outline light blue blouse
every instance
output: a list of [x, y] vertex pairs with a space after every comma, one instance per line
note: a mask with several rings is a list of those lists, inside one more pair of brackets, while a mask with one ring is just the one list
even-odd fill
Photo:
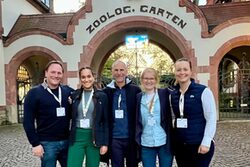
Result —
[[161, 126], [160, 123], [161, 119], [160, 108], [160, 102], [159, 97], [157, 91], [156, 93], [153, 100], [151, 113], [149, 110], [150, 106], [149, 108], [150, 101], [148, 97], [150, 97], [145, 93], [143, 93], [141, 100], [141, 106], [140, 104], [141, 109], [140, 113], [141, 111], [143, 129], [141, 137], [141, 144], [142, 146], [151, 147], [157, 147], [166, 144], [166, 139], [167, 135], [164, 130]]

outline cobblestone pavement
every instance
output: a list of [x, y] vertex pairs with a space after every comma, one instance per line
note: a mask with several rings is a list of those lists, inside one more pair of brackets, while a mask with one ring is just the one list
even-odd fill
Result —
[[[211, 165], [213, 167], [250, 167], [250, 122], [248, 121], [246, 122], [220, 122], [219, 121], [215, 140], [216, 150]], [[38, 158], [31, 156], [31, 147], [28, 142], [21, 125], [14, 125], [10, 126], [0, 126], [0, 167], [40, 167], [40, 161]], [[103, 164], [99, 166], [104, 166]]]

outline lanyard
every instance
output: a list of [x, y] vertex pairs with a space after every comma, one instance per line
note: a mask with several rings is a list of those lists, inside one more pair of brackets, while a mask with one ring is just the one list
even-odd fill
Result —
[[48, 87], [47, 86], [47, 90], [52, 96], [53, 94], [54, 99], [58, 102], [59, 102], [61, 108], [62, 95], [61, 92], [61, 88], [59, 85], [58, 90], [59, 88], [58, 93], [58, 97], [52, 93], [51, 89]]
[[150, 101], [148, 105], [150, 115], [151, 114], [153, 114], [153, 111], [155, 103], [155, 92], [154, 94]]
[[187, 87], [186, 87], [184, 91], [183, 92], [180, 88], [181, 95], [180, 96], [179, 103], [180, 117], [183, 118], [184, 116], [184, 95], [187, 90], [188, 90], [189, 86], [191, 83], [192, 82], [189, 82]]
[[118, 101], [118, 108], [120, 111], [121, 105], [121, 94], [119, 94]]
[[181, 93], [179, 101], [179, 107], [180, 113], [180, 117], [183, 118], [184, 114], [184, 94]]
[[91, 103], [94, 91], [93, 88], [91, 92], [91, 93], [88, 100], [87, 99], [87, 104], [85, 104], [85, 91], [83, 91], [82, 98], [82, 103], [83, 113], [83, 117], [86, 117], [86, 114], [89, 108], [90, 104]]

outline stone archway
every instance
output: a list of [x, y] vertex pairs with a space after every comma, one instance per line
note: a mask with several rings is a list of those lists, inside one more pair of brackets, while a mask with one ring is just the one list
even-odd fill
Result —
[[[124, 34], [131, 30], [138, 29], [143, 29], [151, 32], [151, 40], [156, 42], [167, 50], [172, 50], [166, 46], [167, 41], [169, 45], [176, 51], [172, 53], [174, 59], [179, 59], [177, 58], [185, 57], [189, 58], [192, 62], [193, 66], [196, 67], [197, 63], [196, 59], [194, 56], [194, 51], [191, 45], [191, 42], [186, 40], [181, 33], [168, 24], [160, 20], [154, 18], [142, 16], [134, 16], [132, 17], [128, 17], [121, 19], [119, 19], [106, 26], [97, 33], [91, 40], [88, 45], [83, 47], [84, 49], [83, 54], [82, 52], [79, 66], [91, 66], [96, 71], [100, 72], [100, 68], [102, 68], [110, 52], [115, 47], [124, 42]], [[159, 41], [155, 38], [154, 39], [154, 34], [161, 36], [163, 40]]]
[[214, 56], [210, 58], [210, 78], [208, 81], [208, 85], [212, 90], [215, 96], [215, 100], [218, 106], [219, 97], [218, 78], [218, 71], [219, 65], [222, 59], [228, 52], [234, 48], [236, 48], [242, 46], [250, 46], [250, 36], [241, 36], [232, 39], [223, 44], [217, 51]]

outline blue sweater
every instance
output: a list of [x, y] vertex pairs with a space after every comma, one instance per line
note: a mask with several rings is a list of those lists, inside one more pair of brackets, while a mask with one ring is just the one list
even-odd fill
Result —
[[[59, 102], [55, 100], [54, 96], [47, 91], [43, 84], [42, 84], [35, 87], [30, 90], [25, 98], [24, 107], [24, 116], [23, 125], [30, 144], [34, 147], [39, 145], [41, 141], [52, 141], [67, 140], [69, 133], [69, 126], [70, 114], [69, 107], [68, 98], [73, 89], [67, 86], [60, 85], [62, 94], [62, 105], [65, 109], [65, 116], [57, 117], [56, 112], [56, 108], [60, 107]], [[58, 97], [58, 89], [52, 90], [52, 92]], [[36, 122], [36, 127], [35, 125]]]

